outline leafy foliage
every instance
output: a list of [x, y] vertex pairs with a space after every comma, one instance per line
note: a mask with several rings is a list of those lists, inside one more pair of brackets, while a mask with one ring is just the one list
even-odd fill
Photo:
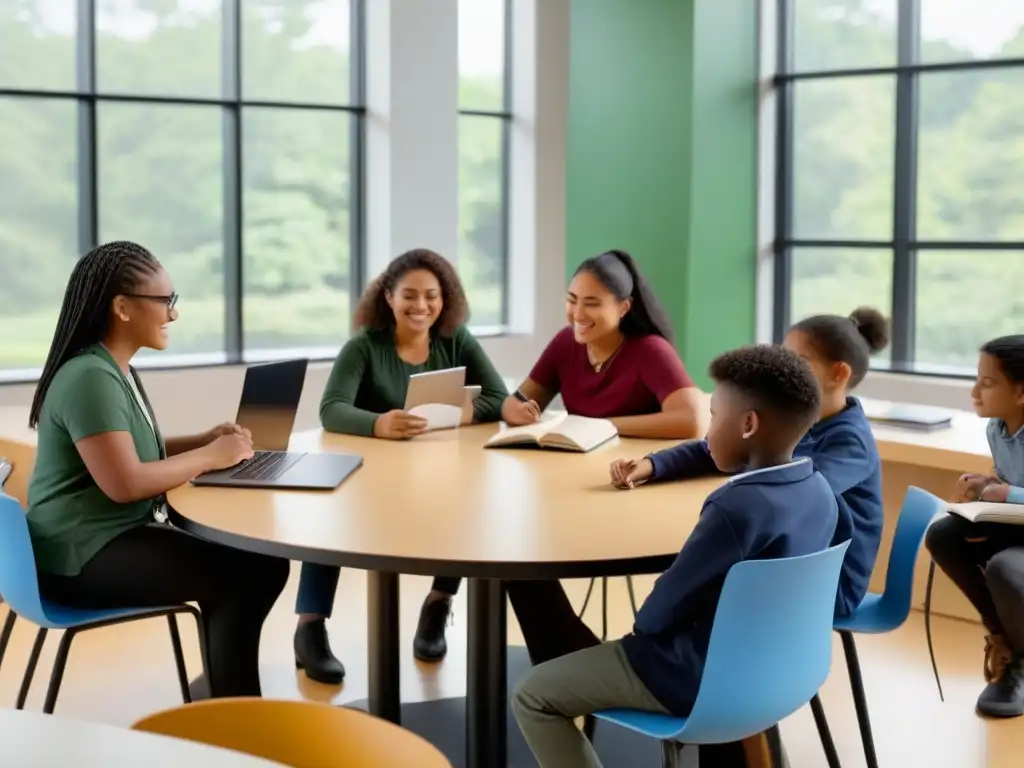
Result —
[[[1024, 68], [996, 68], [972, 71], [923, 73], [919, 77], [919, 118], [916, 228], [918, 240], [1023, 242], [1019, 251], [920, 250], [916, 278], [916, 359], [922, 364], [974, 368], [980, 343], [994, 336], [1022, 330], [1024, 299], [1018, 287], [1024, 279], [1024, 198], [1020, 193], [1024, 169]], [[795, 238], [887, 241], [893, 238], [895, 78], [889, 74], [800, 81], [794, 85], [794, 234]], [[887, 14], [882, 0], [796, 0], [794, 35], [794, 68], [799, 72], [896, 65], [895, 1]], [[892, 256], [889, 250], [796, 248], [793, 254], [792, 312], [794, 319], [818, 312], [846, 312], [863, 303], [891, 310]], [[922, 40], [923, 61], [959, 61], [973, 58], [972, 53], [940, 39]], [[1020, 57], [1024, 49], [1024, 30], [1006, 30], [1008, 39], [994, 58]]]
[[[354, 182], [350, 146], [359, 118], [347, 112], [290, 107], [299, 101], [340, 107], [350, 103], [349, 0], [247, 0], [242, 4], [241, 79], [243, 100], [275, 103], [271, 106], [243, 106], [240, 112], [243, 323], [246, 349], [340, 346], [348, 332], [351, 266], [350, 239]], [[97, 109], [96, 154], [99, 239], [133, 239], [148, 246], [170, 271], [182, 299], [172, 347], [177, 353], [216, 352], [224, 349], [225, 227], [233, 225], [225, 200], [225, 181], [234, 177], [225, 163], [224, 137], [232, 118], [220, 105], [135, 103], [100, 99]], [[80, 117], [76, 98], [55, 96], [0, 96], [0, 368], [38, 367], [43, 362], [68, 274], [80, 251], [78, 232], [81, 171], [77, 143]], [[98, 93], [217, 99], [223, 97], [221, 63], [222, 12], [218, 0], [98, 0], [97, 9], [96, 74]], [[502, 249], [501, 119], [468, 116], [460, 120], [460, 270], [466, 279], [476, 323], [495, 324], [501, 320]], [[0, 87], [76, 92], [74, 4], [64, 0], [4, 0], [0, 5]], [[500, 82], [462, 79], [463, 100], [501, 103]]]

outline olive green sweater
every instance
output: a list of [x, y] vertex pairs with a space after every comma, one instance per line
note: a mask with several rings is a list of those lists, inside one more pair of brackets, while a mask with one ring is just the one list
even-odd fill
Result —
[[322, 425], [327, 431], [372, 437], [376, 418], [387, 411], [404, 408], [409, 376], [417, 373], [466, 366], [466, 385], [479, 385], [482, 391], [474, 403], [474, 422], [492, 422], [500, 419], [502, 404], [508, 393], [503, 381], [477, 340], [466, 327], [458, 327], [451, 337], [435, 336], [431, 338], [429, 355], [425, 363], [417, 365], [408, 364], [398, 356], [392, 331], [360, 330], [342, 348], [335, 362], [321, 401], [320, 414]]

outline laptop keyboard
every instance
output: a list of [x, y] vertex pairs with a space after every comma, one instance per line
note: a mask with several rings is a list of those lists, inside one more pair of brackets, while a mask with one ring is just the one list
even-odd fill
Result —
[[229, 475], [232, 479], [269, 481], [278, 479], [305, 454], [269, 451], [255, 453], [254, 457], [243, 464]]

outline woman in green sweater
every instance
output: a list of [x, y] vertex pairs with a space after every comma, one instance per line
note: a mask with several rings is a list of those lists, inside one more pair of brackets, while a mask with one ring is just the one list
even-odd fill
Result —
[[[470, 310], [456, 270], [442, 256], [425, 249], [415, 249], [397, 257], [365, 291], [356, 309], [354, 323], [357, 333], [342, 347], [325, 388], [320, 409], [322, 426], [332, 432], [399, 440], [412, 438], [426, 431], [426, 421], [403, 411], [410, 374], [466, 366], [466, 385], [480, 385], [481, 391], [473, 404], [473, 423], [499, 421], [507, 389], [482, 347], [465, 326]], [[303, 563], [295, 611], [299, 616], [294, 642], [296, 663], [313, 680], [330, 684], [341, 683], [346, 670], [330, 649], [325, 626], [333, 605], [339, 574], [337, 567]], [[444, 634], [452, 597], [458, 589], [460, 579], [437, 577], [423, 606], [414, 646], [414, 655], [423, 660], [439, 660], [447, 652]]]

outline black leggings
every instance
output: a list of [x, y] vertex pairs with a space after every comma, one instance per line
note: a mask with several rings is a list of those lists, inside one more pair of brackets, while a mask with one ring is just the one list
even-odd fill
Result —
[[531, 662], [535, 665], [590, 647], [599, 645], [601, 641], [577, 615], [560, 582], [556, 580], [521, 580], [507, 582], [507, 594], [524, 637]]
[[79, 575], [71, 577], [40, 573], [40, 588], [47, 598], [69, 606], [96, 609], [132, 607], [155, 607], [197, 602], [204, 621], [210, 693], [212, 697], [260, 696], [258, 657], [261, 629], [267, 614], [285, 586], [289, 572], [288, 560], [256, 554], [203, 540], [167, 525], [151, 524], [125, 532], [115, 538], [86, 563]]

